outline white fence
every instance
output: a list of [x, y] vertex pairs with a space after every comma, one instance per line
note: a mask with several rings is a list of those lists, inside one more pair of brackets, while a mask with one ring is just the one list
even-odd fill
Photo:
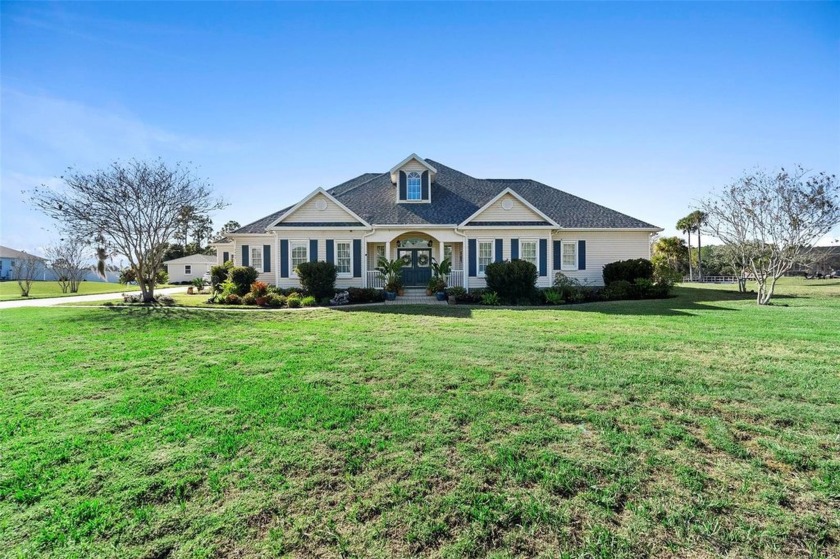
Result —
[[367, 287], [372, 288], [384, 288], [384, 282], [379, 272], [375, 270], [367, 270]]
[[705, 276], [701, 278], [703, 279], [697, 278], [693, 279], [685, 278], [684, 277], [683, 282], [708, 283], [738, 283], [738, 276]]

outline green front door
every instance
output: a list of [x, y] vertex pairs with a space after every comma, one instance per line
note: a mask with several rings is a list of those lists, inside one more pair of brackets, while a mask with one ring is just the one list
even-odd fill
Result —
[[431, 276], [431, 248], [420, 248], [416, 249], [400, 248], [397, 255], [404, 261], [401, 274], [404, 287], [426, 287]]

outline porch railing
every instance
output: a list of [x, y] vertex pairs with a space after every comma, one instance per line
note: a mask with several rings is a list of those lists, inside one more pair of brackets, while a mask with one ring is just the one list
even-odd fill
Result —
[[[384, 288], [384, 283], [378, 271], [370, 270], [367, 273], [367, 286], [370, 288]], [[451, 270], [446, 282], [450, 286], [464, 286], [464, 270]]]
[[372, 288], [384, 288], [384, 282], [381, 277], [378, 271], [372, 270], [367, 271], [367, 287]]

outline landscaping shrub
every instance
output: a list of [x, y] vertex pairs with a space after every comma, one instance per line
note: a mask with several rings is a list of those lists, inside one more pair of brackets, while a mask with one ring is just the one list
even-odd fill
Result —
[[331, 263], [321, 261], [319, 262], [307, 262], [300, 264], [297, 268], [297, 273], [301, 284], [316, 300], [320, 299], [333, 297], [335, 293], [335, 284], [337, 276], [337, 269], [335, 265]]
[[616, 281], [624, 281], [632, 284], [636, 279], [641, 278], [651, 280], [653, 279], [653, 265], [650, 260], [640, 258], [613, 262], [605, 265], [603, 271], [603, 277], [605, 285], [608, 286]]
[[538, 276], [536, 266], [529, 262], [522, 260], [513, 260], [511, 261], [495, 262], [488, 265], [485, 272], [486, 277], [487, 289], [497, 294], [500, 299], [509, 302], [517, 302], [524, 299], [530, 299], [534, 291]]
[[371, 288], [357, 288], [351, 287], [347, 289], [349, 296], [349, 301], [351, 304], [380, 302], [384, 299], [384, 294], [382, 290]]
[[500, 299], [497, 293], [490, 291], [486, 291], [488, 292], [483, 293], [481, 299], [481, 304], [491, 306], [497, 306], [501, 304]]
[[242, 304], [247, 305], [254, 305], [258, 304], [256, 298], [252, 293], [248, 293], [242, 297]]
[[604, 288], [604, 295], [607, 300], [620, 300], [633, 298], [634, 294], [633, 286], [630, 282], [623, 280], [615, 280]]
[[448, 296], [452, 296], [455, 298], [456, 302], [460, 302], [464, 298], [467, 293], [466, 289], [461, 286], [453, 286], [446, 290]]
[[169, 295], [165, 294], [161, 294], [154, 297], [157, 303], [165, 305], [171, 305], [175, 303], [175, 300]]
[[210, 272], [211, 285], [214, 292], [222, 290], [218, 287], [228, 279], [229, 271], [233, 266], [232, 262], [228, 261], [221, 265], [216, 265], [211, 267]]
[[289, 308], [299, 308], [301, 305], [301, 298], [299, 297], [289, 296], [287, 299], [286, 303]]
[[307, 296], [301, 299], [301, 306], [304, 307], [313, 307], [317, 305], [317, 301], [315, 297], [313, 296]]
[[235, 305], [239, 305], [242, 301], [239, 295], [235, 294], [236, 293], [232, 293], [228, 295], [227, 295], [224, 300], [226, 304]]
[[286, 297], [282, 295], [274, 294], [272, 293], [267, 296], [267, 303], [269, 307], [276, 308], [280, 308], [286, 304]]
[[259, 281], [255, 281], [251, 286], [250, 293], [256, 297], [263, 297], [267, 295], [268, 291], [268, 285], [264, 282]]
[[237, 267], [232, 267], [229, 271], [229, 278], [236, 287], [236, 294], [241, 296], [249, 292], [252, 284], [257, 280], [259, 273], [253, 267], [247, 266], [239, 266]]
[[636, 298], [644, 299], [663, 298], [668, 296], [671, 288], [671, 284], [665, 282], [661, 283], [655, 283], [650, 280], [639, 278], [633, 283], [633, 288]]
[[542, 292], [545, 300], [545, 303], [551, 305], [559, 305], [565, 303], [566, 300], [564, 295], [561, 291], [556, 288], [548, 288]]

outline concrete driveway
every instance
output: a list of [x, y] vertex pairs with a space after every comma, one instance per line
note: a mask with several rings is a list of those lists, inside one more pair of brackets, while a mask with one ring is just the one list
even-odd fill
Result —
[[[118, 292], [116, 293], [96, 294], [75, 296], [33, 299], [25, 299], [6, 301], [0, 302], [0, 310], [9, 308], [30, 307], [45, 307], [58, 305], [96, 301], [110, 301], [122, 299], [122, 294]], [[166, 288], [154, 291], [157, 294], [168, 294], [185, 293], [188, 286]]]

